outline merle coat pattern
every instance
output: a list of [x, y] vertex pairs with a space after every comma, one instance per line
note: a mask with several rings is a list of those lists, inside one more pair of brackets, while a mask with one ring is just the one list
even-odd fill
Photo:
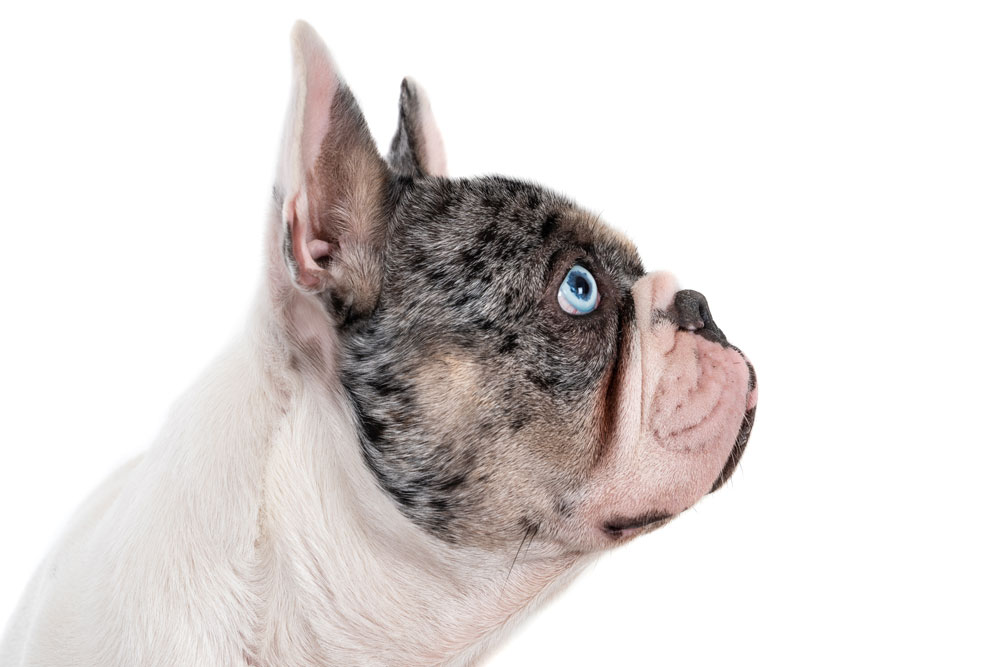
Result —
[[[678, 289], [672, 275], [645, 271], [632, 244], [590, 212], [537, 185], [500, 177], [447, 178], [441, 138], [422, 89], [407, 79], [401, 88], [399, 125], [387, 160], [380, 156], [356, 101], [315, 31], [301, 22], [293, 32], [294, 82], [269, 219], [264, 280], [246, 329], [175, 404], [167, 424], [149, 450], [117, 471], [84, 503], [29, 585], [0, 645], [1, 665], [467, 665], [484, 656], [516, 622], [571, 580], [593, 555], [664, 524], [728, 479], [745, 448], [757, 402], [756, 374], [721, 332], [701, 295]], [[560, 286], [574, 265], [590, 271], [599, 300], [591, 312], [567, 310], [557, 299]]]

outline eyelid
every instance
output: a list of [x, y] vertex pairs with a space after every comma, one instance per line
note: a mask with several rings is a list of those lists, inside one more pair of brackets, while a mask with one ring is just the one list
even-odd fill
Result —
[[573, 265], [578, 264], [586, 269], [594, 275], [596, 280], [595, 268], [601, 270], [590, 254], [580, 246], [558, 248], [550, 256], [547, 264], [546, 277], [546, 283], [549, 284], [557, 278], [561, 280]]

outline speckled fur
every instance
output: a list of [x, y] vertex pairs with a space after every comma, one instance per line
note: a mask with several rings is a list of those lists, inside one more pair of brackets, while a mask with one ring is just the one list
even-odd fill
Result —
[[[542, 524], [581, 481], [598, 453], [602, 414], [600, 410], [623, 331], [634, 327], [629, 288], [644, 271], [635, 251], [566, 199], [534, 185], [497, 177], [468, 180], [398, 178], [398, 198], [386, 244], [384, 282], [375, 313], [350, 328], [345, 337], [342, 378], [351, 395], [364, 436], [365, 457], [380, 481], [412, 519], [446, 540], [502, 541], [524, 533], [524, 525]], [[554, 294], [569, 267], [576, 262], [587, 266], [599, 281], [603, 306], [597, 317], [575, 318], [558, 309]], [[454, 418], [442, 413], [441, 405], [455, 412]]]

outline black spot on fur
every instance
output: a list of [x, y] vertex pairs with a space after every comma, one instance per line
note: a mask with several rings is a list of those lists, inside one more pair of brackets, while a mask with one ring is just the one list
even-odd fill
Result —
[[523, 412], [518, 412], [512, 415], [510, 421], [510, 429], [515, 432], [520, 431], [526, 424], [530, 422], [531, 416], [525, 411]]
[[540, 230], [540, 234], [543, 239], [546, 239], [557, 229], [559, 220], [558, 213], [555, 212], [548, 214], [543, 222]]
[[440, 492], [446, 493], [454, 490], [466, 482], [467, 478], [467, 473], [462, 473], [453, 476], [445, 480], [441, 483], [437, 487]]
[[477, 242], [484, 246], [491, 244], [496, 240], [496, 231], [492, 226], [488, 225], [481, 230], [477, 236]]
[[549, 378], [533, 370], [528, 370], [525, 374], [528, 379], [537, 387], [547, 393], [553, 389], [553, 381]]
[[516, 349], [517, 345], [517, 333], [513, 333], [505, 336], [502, 343], [497, 350], [499, 354], [508, 354]]

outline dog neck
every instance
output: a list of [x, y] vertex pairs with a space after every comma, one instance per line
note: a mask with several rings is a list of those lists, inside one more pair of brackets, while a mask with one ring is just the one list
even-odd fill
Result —
[[[268, 422], [255, 427], [265, 440], [250, 446], [259, 478], [251, 583], [256, 605], [251, 643], [243, 653], [250, 664], [468, 664], [490, 648], [516, 620], [572, 578], [583, 565], [583, 558], [556, 554], [540, 543], [497, 553], [451, 545], [422, 531], [401, 514], [365, 465], [348, 406], [336, 383], [295, 369], [284, 347], [281, 325], [270, 318], [273, 308], [261, 308], [252, 327], [246, 362], [258, 365], [241, 373], [243, 378], [257, 378], [260, 386], [242, 385], [251, 403], [270, 405]], [[233, 452], [243, 466], [248, 449]]]

